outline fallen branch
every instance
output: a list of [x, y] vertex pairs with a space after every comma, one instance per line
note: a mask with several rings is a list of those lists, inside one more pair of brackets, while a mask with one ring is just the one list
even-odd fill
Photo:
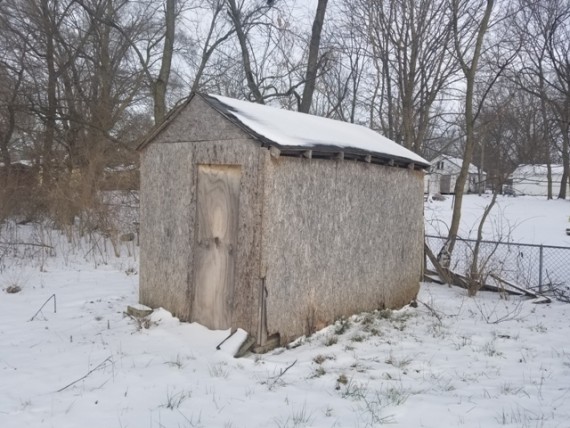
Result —
[[501, 315], [497, 313], [497, 308], [499, 303], [496, 303], [491, 310], [488, 310], [486, 306], [482, 304], [479, 300], [475, 300], [475, 303], [483, 319], [487, 324], [494, 325], [504, 322], [509, 321], [515, 320], [519, 320], [525, 318], [520, 315], [523, 309], [523, 301], [519, 299], [514, 307], [507, 309], [507, 312]]
[[28, 246], [46, 248], [54, 250], [54, 247], [46, 244], [38, 243], [15, 242], [0, 242], [0, 246]]
[[426, 307], [434, 317], [436, 317], [440, 323], [441, 325], [442, 323], [442, 319], [440, 315], [438, 314], [436, 310], [426, 303], [419, 300], [416, 300], [420, 303]]
[[441, 265], [427, 244], [428, 243], [424, 243], [424, 249], [425, 253], [428, 257], [435, 268], [437, 273], [444, 282], [450, 285], [452, 284], [451, 277], [450, 279], [449, 271]]
[[538, 298], [544, 299], [539, 303], [551, 303], [550, 299], [542, 294], [536, 293], [530, 290], [519, 286], [494, 274], [489, 275], [498, 282], [506, 285], [513, 288], [527, 296], [537, 299]]
[[48, 302], [52, 299], [53, 299], [53, 309], [55, 314], [57, 312], [56, 299], [56, 295], [54, 294], [52, 294], [43, 304], [38, 310], [30, 319], [29, 321], [33, 321], [35, 318], [42, 310]]
[[469, 290], [469, 286], [470, 282], [468, 278], [454, 272], [449, 268], [444, 266], [433, 253], [427, 244], [428, 243], [424, 243], [424, 247], [425, 253], [428, 257], [435, 268], [438, 275], [442, 281], [450, 286], [453, 285]]
[[424, 273], [424, 281], [438, 283], [436, 284], [444, 285], [445, 283], [439, 276], [437, 272], [425, 268]]
[[271, 390], [276, 387], [275, 386], [279, 384], [279, 385], [284, 384], [284, 383], [281, 378], [288, 370], [296, 364], [297, 360], [294, 361], [294, 362], [284, 369], [280, 370], [279, 374], [267, 378], [266, 383], [269, 390]]
[[283, 376], [286, 372], [296, 364], [297, 360], [294, 361], [294, 362], [283, 370], [281, 370], [279, 374], [275, 376], [271, 377], [268, 378], [272, 380], [277, 380]]
[[87, 378], [93, 372], [98, 370], [103, 367], [109, 362], [110, 362], [112, 357], [110, 356], [94, 368], [88, 371], [85, 375], [78, 379], [63, 387], [58, 390], [57, 391], [57, 392], [61, 392], [79, 382]]

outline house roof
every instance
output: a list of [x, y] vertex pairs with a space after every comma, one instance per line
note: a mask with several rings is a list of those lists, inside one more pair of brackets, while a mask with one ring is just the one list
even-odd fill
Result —
[[[523, 164], [519, 165], [511, 175], [511, 178], [517, 178], [517, 179], [534, 176], [542, 176], [546, 177], [547, 173], [547, 164]], [[554, 175], [563, 175], [563, 165], [555, 164], [551, 164], [551, 173]]]
[[[370, 156], [372, 162], [379, 163], [395, 162], [405, 167], [412, 163], [419, 168], [428, 168], [430, 163], [418, 155], [389, 139], [366, 127], [330, 119], [249, 102], [216, 95], [197, 94], [218, 112], [266, 146], [275, 146], [284, 154], [293, 154], [309, 150], [313, 150], [313, 157], [332, 155], [341, 152], [347, 157], [356, 158]], [[151, 141], [165, 125], [153, 132], [139, 147], [140, 150]], [[174, 113], [167, 121], [172, 120], [178, 113]]]
[[[463, 159], [443, 154], [432, 160], [432, 163], [435, 163], [439, 160], [447, 160], [459, 168], [461, 168], [463, 164]], [[472, 174], [477, 174], [479, 171], [478, 167], [470, 163], [469, 166], [468, 172]], [[485, 174], [485, 171], [481, 173]]]

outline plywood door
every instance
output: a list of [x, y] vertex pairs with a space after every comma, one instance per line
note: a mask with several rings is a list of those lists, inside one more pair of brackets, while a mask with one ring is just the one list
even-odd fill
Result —
[[226, 329], [231, 327], [235, 274], [235, 263], [238, 229], [239, 194], [241, 174], [240, 166], [214, 165], [216, 166], [198, 165], [196, 235], [195, 274], [195, 292], [191, 319], [211, 329]]

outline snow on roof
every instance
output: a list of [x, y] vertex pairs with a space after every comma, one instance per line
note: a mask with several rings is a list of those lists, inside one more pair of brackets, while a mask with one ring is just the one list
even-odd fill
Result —
[[357, 153], [361, 152], [375, 154], [392, 159], [411, 163], [415, 163], [424, 167], [429, 167], [430, 163], [418, 155], [393, 141], [368, 128], [363, 126], [297, 112], [285, 110], [255, 103], [233, 99], [217, 95], [203, 95], [204, 99], [213, 107], [231, 120], [236, 120], [259, 137], [265, 139], [281, 148], [303, 148], [316, 150], [331, 151], [332, 147], [344, 151]]
[[[522, 178], [532, 176], [547, 176], [547, 164], [520, 164], [511, 175], [512, 178]], [[562, 175], [563, 171], [563, 165], [553, 164], [551, 167], [551, 171], [553, 175]]]
[[[434, 164], [438, 159], [447, 160], [449, 161], [458, 167], [461, 168], [463, 163], [463, 160], [459, 158], [450, 156], [448, 155], [441, 155], [432, 161]], [[477, 174], [479, 171], [478, 167], [470, 163], [469, 166], [469, 170], [468, 172], [472, 174]]]

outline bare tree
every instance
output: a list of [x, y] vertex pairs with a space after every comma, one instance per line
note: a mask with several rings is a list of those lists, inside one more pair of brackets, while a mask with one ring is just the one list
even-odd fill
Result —
[[[105, 167], [119, 164], [124, 160], [135, 162], [131, 151], [132, 143], [150, 123], [139, 118], [149, 114], [140, 110], [149, 98], [153, 99], [147, 79], [149, 70], [153, 72], [157, 66], [151, 60], [159, 55], [164, 27], [148, 13], [155, 11], [148, 4], [123, 0], [12, 0], [0, 3], [0, 23], [2, 27], [0, 69], [8, 74], [3, 90], [10, 93], [10, 107], [1, 111], [6, 113], [7, 132], [2, 135], [3, 158], [8, 159], [17, 137], [33, 150], [27, 154], [37, 167], [39, 188], [30, 190], [28, 195], [39, 202], [38, 208], [56, 216], [58, 212], [67, 211], [59, 219], [68, 223], [79, 210], [97, 202], [98, 192], [105, 176]], [[141, 51], [143, 43], [147, 43], [148, 63], [143, 68], [134, 46]], [[20, 121], [16, 113], [27, 119]]]
[[552, 64], [554, 73], [554, 77], [551, 82], [552, 87], [557, 94], [551, 101], [561, 133], [562, 141], [561, 148], [561, 152], [563, 164], [563, 172], [558, 199], [566, 199], [566, 194], [567, 184], [570, 183], [570, 64], [570, 2], [559, 2], [560, 7], [552, 14], [554, 15], [548, 33], [548, 41], [547, 48], [548, 56]]
[[370, 53], [376, 69], [376, 81], [370, 107], [374, 112], [375, 121], [386, 136], [414, 151], [421, 152], [435, 115], [434, 105], [450, 83], [457, 70], [457, 66], [449, 52], [451, 45], [451, 25], [445, 2], [429, 0], [392, 0], [384, 2], [378, 2], [371, 0], [358, 0], [346, 3], [345, 10], [358, 16], [356, 24], [360, 26], [368, 43]]
[[[563, 164], [564, 172], [558, 197], [562, 199], [566, 198], [566, 184], [570, 176], [570, 156], [569, 152], [570, 140], [570, 64], [570, 3], [562, 0], [554, 0], [550, 2], [542, 2], [534, 0], [519, 0], [520, 13], [512, 20], [513, 27], [525, 42], [519, 54], [519, 68], [511, 72], [511, 79], [518, 84], [519, 88], [535, 97], [540, 105], [544, 124], [543, 145], [558, 151]], [[552, 191], [550, 167], [552, 150], [548, 149], [549, 159], [547, 159], [549, 182], [548, 198], [552, 198]], [[550, 117], [554, 117], [553, 121], [557, 126], [559, 132], [553, 133], [551, 127], [545, 125], [550, 121]]]
[[367, 117], [366, 111], [367, 95], [367, 69], [373, 68], [365, 46], [354, 32], [354, 27], [348, 25], [345, 31], [335, 31], [330, 39], [335, 48], [335, 53], [330, 53], [327, 59], [327, 72], [322, 74], [319, 84], [315, 90], [313, 106], [313, 110], [317, 115], [334, 118], [343, 121], [353, 123], [364, 123]]
[[531, 94], [521, 90], [506, 78], [498, 81], [488, 97], [488, 101], [481, 111], [476, 130], [476, 138], [479, 147], [485, 148], [474, 153], [474, 160], [480, 165], [485, 165], [488, 181], [493, 190], [501, 190], [501, 185], [505, 183], [509, 175], [519, 164], [544, 164], [548, 162], [550, 147], [545, 143], [544, 136], [545, 132], [551, 133], [552, 124], [550, 120], [544, 120], [541, 104], [538, 99]]
[[[225, 0], [211, 0], [206, 2], [206, 8], [205, 13], [200, 12], [199, 19], [201, 21], [204, 15], [209, 14], [211, 17], [210, 22], [203, 40], [196, 39], [189, 42], [191, 44], [201, 45], [202, 47], [199, 55], [194, 55], [188, 54], [184, 55], [189, 62], [193, 61], [191, 57], [195, 56], [199, 59], [192, 64], [196, 71], [193, 76], [193, 81], [191, 87], [191, 94], [199, 90], [203, 77], [210, 59], [216, 50], [233, 35], [235, 31], [234, 27], [225, 28], [220, 17], [225, 8]], [[195, 33], [199, 33], [200, 21], [194, 29]]]
[[240, 46], [244, 70], [247, 84], [255, 102], [264, 104], [264, 98], [259, 88], [259, 85], [255, 78], [249, 49], [247, 36], [248, 26], [251, 25], [251, 19], [259, 13], [263, 13], [266, 7], [257, 8], [249, 12], [245, 17], [242, 9], [238, 7], [235, 0], [227, 0], [229, 17], [231, 17]]
[[[455, 198], [451, 223], [447, 242], [442, 251], [452, 255], [458, 233], [465, 185], [468, 177], [469, 166], [473, 157], [473, 152], [476, 144], [475, 133], [475, 123], [478, 113], [475, 101], [476, 76], [479, 70], [479, 64], [483, 51], [485, 38], [495, 3], [494, 0], [484, 0], [481, 6], [481, 1], [461, 0], [450, 0], [450, 11], [453, 28], [453, 37], [455, 49], [455, 55], [459, 64], [465, 80], [464, 119], [465, 142], [462, 166], [454, 188]], [[482, 8], [483, 10], [477, 19], [472, 15]]]
[[317, 11], [313, 23], [311, 36], [309, 46], [307, 66], [302, 98], [299, 108], [299, 112], [309, 113], [311, 106], [317, 78], [319, 70], [319, 53], [321, 42], [321, 35], [327, 7], [328, 0], [318, 0]]
[[160, 69], [157, 77], [153, 84], [154, 112], [154, 117], [155, 123], [160, 123], [164, 120], [166, 113], [166, 93], [170, 77], [172, 60], [174, 49], [175, 27], [176, 17], [176, 0], [165, 0], [165, 24], [164, 41], [162, 57]]
[[[22, 103], [20, 92], [23, 83], [24, 75], [24, 67], [23, 60], [26, 50], [24, 49], [12, 59], [3, 55], [0, 58], [0, 157], [4, 165], [4, 177], [7, 184], [10, 177], [11, 165], [12, 160], [11, 151], [11, 146], [17, 127], [16, 121], [18, 112], [21, 108], [20, 104]], [[3, 35], [10, 34], [5, 29]], [[5, 40], [2, 46], [8, 46]]]
[[[162, 12], [160, 3], [149, 0], [143, 1], [131, 6], [124, 0], [76, 0], [92, 19], [104, 27], [111, 28], [120, 35], [121, 39], [128, 43], [129, 50], [133, 51], [139, 62], [140, 71], [143, 73], [152, 95], [155, 124], [163, 121], [167, 110], [166, 101], [168, 85], [171, 75], [171, 69], [174, 51], [176, 19], [180, 11], [178, 0], [164, 0], [164, 7]], [[101, 14], [102, 7], [119, 11], [124, 10], [131, 14], [130, 20], [120, 19], [122, 13], [110, 14]], [[157, 72], [155, 69], [157, 61], [159, 65]]]
[[[268, 98], [288, 98], [293, 97], [296, 101], [296, 110], [306, 112], [310, 110], [317, 81], [325, 65], [326, 53], [321, 53], [321, 38], [328, 1], [324, 0], [319, 0], [310, 36], [306, 46], [300, 51], [285, 51], [281, 43], [291, 35], [298, 40], [300, 35], [294, 35], [289, 28], [290, 23], [279, 14], [274, 23], [268, 13], [273, 10], [279, 13], [278, 6], [273, 2], [267, 2], [247, 10], [243, 2], [238, 5], [235, 0], [227, 0], [228, 13], [231, 18], [240, 49], [242, 66], [251, 100], [263, 104]], [[253, 40], [251, 33], [256, 28], [262, 28], [265, 33], [257, 35], [258, 40]], [[252, 45], [265, 39], [265, 43], [260, 46], [259, 50], [261, 54], [256, 55]], [[299, 87], [303, 87], [303, 94], [298, 93]], [[278, 55], [278, 59], [272, 56]]]

